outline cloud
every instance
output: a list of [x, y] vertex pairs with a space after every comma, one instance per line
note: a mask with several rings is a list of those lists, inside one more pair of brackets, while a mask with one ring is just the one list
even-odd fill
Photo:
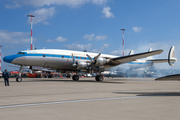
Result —
[[[44, 8], [38, 9], [33, 12], [32, 11], [32, 15], [36, 16], [33, 18], [33, 24], [36, 24], [42, 22], [47, 25], [48, 24], [50, 24], [45, 20], [51, 19], [55, 13], [55, 8], [53, 7], [49, 8]], [[31, 18], [29, 16], [28, 22], [29, 20], [29, 24], [31, 22]]]
[[5, 8], [10, 9], [12, 9], [19, 8], [21, 5], [15, 1], [13, 1], [13, 4], [11, 4], [5, 5]]
[[139, 32], [144, 29], [141, 27], [136, 27], [138, 26], [132, 28], [134, 32]]
[[103, 45], [100, 49], [101, 52], [105, 51], [103, 50], [109, 47], [109, 44], [103, 44]]
[[86, 45], [80, 44], [72, 44], [68, 45], [65, 45], [66, 48], [72, 50], [81, 50], [82, 51], [87, 50], [88, 52], [92, 52], [99, 53], [103, 52], [105, 48], [109, 47], [109, 45], [107, 44], [102, 44], [104, 45], [100, 48], [98, 49], [94, 49], [90, 48], [92, 47], [92, 44], [84, 44]]
[[30, 32], [13, 32], [5, 30], [0, 30], [0, 43], [6, 43], [13, 44], [26, 43], [30, 43]]
[[99, 5], [104, 4], [108, 2], [107, 0], [92, 0], [92, 3]]
[[54, 40], [49, 39], [45, 42], [64, 42], [68, 39], [66, 38], [62, 38], [64, 37], [60, 36]]
[[53, 40], [49, 39], [47, 40], [45, 41], [47, 42], [56, 42]]
[[109, 44], [103, 44], [103, 46], [99, 49], [95, 49], [91, 50], [92, 52], [99, 53], [103, 52], [105, 48], [109, 47]]
[[77, 7], [86, 3], [92, 2], [94, 4], [99, 5], [104, 4], [108, 1], [106, 0], [9, 0], [13, 2], [12, 3], [4, 6], [7, 8], [12, 9], [17, 8], [23, 6], [27, 6], [40, 7], [54, 5], [65, 5], [69, 6], [73, 8], [73, 7]]
[[[123, 56], [123, 50], [115, 50], [109, 53], [112, 55], [121, 56]], [[131, 50], [129, 49], [125, 49], [124, 51], [124, 55], [128, 55]], [[142, 52], [142, 51], [141, 50], [141, 52]]]
[[88, 35], [89, 34], [84, 35], [83, 39], [84, 38], [85, 39], [87, 39], [91, 41], [93, 39], [94, 35], [95, 34]]
[[50, 25], [50, 23], [45, 21], [45, 22], [42, 23], [45, 25]]
[[110, 12], [111, 8], [108, 6], [106, 7], [104, 7], [102, 11], [103, 15], [104, 13], [103, 17], [108, 18], [114, 17], [113, 13]]
[[120, 52], [117, 50], [115, 50], [109, 53], [112, 55], [119, 55]]
[[68, 39], [61, 37], [63, 36], [59, 36], [59, 37], [55, 39], [55, 41], [60, 42], [64, 42]]
[[66, 48], [72, 50], [90, 50], [91, 48], [91, 44], [84, 44], [86, 45], [80, 44], [72, 44], [68, 45], [65, 45]]
[[96, 36], [95, 38], [94, 34], [88, 35], [87, 33], [86, 36], [85, 34], [83, 38], [86, 39], [90, 40], [90, 41], [94, 40], [97, 41], [101, 40], [105, 40], [108, 36], [103, 35], [101, 36]]
[[93, 39], [97, 41], [106, 39], [108, 37], [106, 36], [97, 36]]

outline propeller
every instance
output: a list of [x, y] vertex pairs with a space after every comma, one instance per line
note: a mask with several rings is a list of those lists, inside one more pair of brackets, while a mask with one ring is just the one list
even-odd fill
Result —
[[99, 57], [101, 54], [100, 52], [98, 55], [94, 57], [94, 61], [87, 53], [86, 55], [90, 60], [90, 62], [91, 64], [96, 62], [96, 61]]

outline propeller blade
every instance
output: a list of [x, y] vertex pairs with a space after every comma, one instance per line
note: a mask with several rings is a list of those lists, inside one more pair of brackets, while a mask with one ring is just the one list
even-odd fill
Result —
[[76, 65], [75, 60], [73, 54], [72, 55], [73, 61], [73, 65], [71, 66], [76, 66], [77, 64]]
[[94, 57], [94, 60], [97, 60], [101, 54], [100, 52], [98, 55]]
[[86, 55], [90, 60], [91, 62], [92, 60], [92, 59], [87, 53]]

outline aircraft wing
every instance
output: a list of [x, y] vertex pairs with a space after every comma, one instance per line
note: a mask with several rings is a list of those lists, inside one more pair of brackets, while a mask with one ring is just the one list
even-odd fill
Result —
[[180, 80], [180, 74], [175, 74], [174, 75], [170, 75], [163, 77], [157, 78], [154, 80]]
[[156, 50], [154, 51], [153, 51], [141, 53], [130, 55], [119, 57], [114, 58], [110, 59], [110, 60], [107, 64], [111, 66], [113, 66], [125, 63], [131, 62], [137, 60], [135, 59], [140, 59], [146, 57], [155, 55], [159, 54], [163, 52], [163, 50]]

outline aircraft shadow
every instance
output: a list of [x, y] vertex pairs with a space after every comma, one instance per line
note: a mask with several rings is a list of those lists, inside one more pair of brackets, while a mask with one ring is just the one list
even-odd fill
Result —
[[135, 96], [180, 96], [180, 92], [114, 92], [112, 93], [121, 94], [138, 94]]

